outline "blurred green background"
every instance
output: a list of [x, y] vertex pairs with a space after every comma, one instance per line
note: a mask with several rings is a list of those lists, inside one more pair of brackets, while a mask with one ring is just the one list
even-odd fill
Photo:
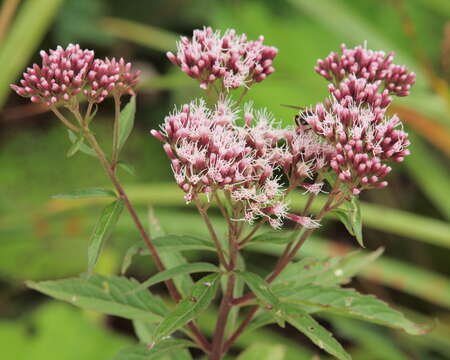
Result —
[[[173, 50], [178, 34], [191, 35], [192, 29], [208, 25], [221, 29], [232, 27], [252, 38], [264, 33], [267, 44], [278, 47], [279, 54], [275, 61], [276, 72], [248, 93], [256, 105], [267, 107], [287, 125], [295, 113], [279, 104], [309, 105], [321, 100], [327, 93], [326, 82], [313, 71], [316, 58], [323, 57], [343, 43], [352, 46], [366, 42], [369, 48], [395, 51], [397, 63], [406, 64], [417, 73], [417, 83], [409, 98], [395, 99], [392, 111], [398, 113], [411, 133], [413, 154], [392, 173], [389, 188], [362, 193], [366, 250], [386, 247], [384, 255], [350, 284], [363, 292], [375, 294], [421, 323], [434, 324], [434, 330], [425, 336], [416, 337], [354, 320], [322, 316], [323, 323], [335, 331], [356, 360], [425, 359], [450, 359], [450, 265], [450, 170], [450, 0], [252, 0], [245, 1], [195, 0], [5, 0], [1, 4], [0, 25], [0, 359], [78, 359], [95, 360], [110, 359], [118, 349], [135, 341], [131, 322], [88, 312], [52, 300], [25, 287], [24, 280], [56, 279], [76, 275], [86, 270], [86, 250], [90, 232], [100, 212], [102, 202], [50, 200], [51, 195], [85, 187], [108, 186], [108, 180], [94, 160], [83, 154], [68, 159], [64, 156], [69, 146], [65, 130], [54, 117], [39, 106], [17, 96], [9, 90], [9, 83], [17, 81], [25, 66], [39, 60], [38, 51], [73, 42], [95, 50], [97, 56], [122, 56], [132, 61], [143, 73], [138, 99], [136, 127], [129, 140], [123, 157], [136, 168], [136, 175], [120, 174], [143, 218], [147, 218], [151, 207], [168, 233], [205, 234], [200, 220], [192, 208], [184, 205], [182, 195], [173, 184], [169, 166], [159, 143], [149, 135], [149, 130], [158, 126], [174, 105], [201, 95], [197, 84], [173, 67], [165, 57], [165, 51]], [[291, 330], [272, 327], [243, 336], [236, 349], [264, 343], [278, 344], [286, 359], [326, 359], [302, 337]], [[304, 254], [322, 257], [344, 253], [356, 248], [357, 244], [337, 221], [330, 220], [305, 247]], [[119, 273], [124, 252], [139, 238], [128, 216], [122, 217], [103, 254], [98, 271], [104, 273]], [[253, 248], [245, 254], [253, 270], [265, 272], [279, 248]], [[113, 102], [107, 99], [96, 120], [96, 130], [101, 140], [109, 146]], [[146, 256], [133, 264], [127, 274], [143, 280], [154, 268]], [[212, 310], [203, 318], [202, 327], [211, 333]], [[205, 255], [191, 253], [191, 259]]]

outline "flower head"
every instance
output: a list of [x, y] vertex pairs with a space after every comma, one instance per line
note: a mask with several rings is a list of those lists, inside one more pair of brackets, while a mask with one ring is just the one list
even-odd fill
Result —
[[283, 212], [269, 213], [265, 210], [276, 205], [281, 210], [282, 194], [280, 181], [274, 174], [277, 162], [278, 143], [280, 132], [270, 114], [265, 111], [255, 111], [246, 105], [244, 126], [237, 125], [240, 115], [238, 110], [227, 98], [221, 98], [213, 110], [208, 109], [203, 100], [195, 101], [188, 104], [166, 117], [160, 131], [153, 130], [152, 135], [164, 142], [163, 147], [171, 161], [176, 182], [186, 194], [186, 200], [190, 201], [202, 193], [208, 194], [218, 190], [228, 191], [232, 199], [242, 205], [245, 220], [249, 222], [260, 216], [266, 216], [272, 225], [280, 224]]
[[23, 73], [23, 78], [20, 82], [21, 86], [11, 85], [11, 88], [19, 95], [25, 97], [30, 97], [32, 102], [43, 103], [49, 106], [59, 103], [68, 103], [72, 97], [78, 94], [84, 85], [87, 74], [92, 64], [94, 57], [94, 52], [90, 50], [82, 50], [79, 45], [69, 44], [66, 49], [58, 46], [56, 50], [49, 50], [49, 53], [41, 50], [42, 66], [35, 64]]
[[114, 93], [120, 96], [127, 92], [131, 94], [139, 79], [139, 71], [131, 71], [131, 64], [126, 62], [122, 59], [94, 59], [94, 52], [90, 50], [82, 50], [79, 45], [69, 44], [65, 50], [58, 45], [57, 50], [41, 51], [42, 65], [35, 64], [26, 70], [20, 82], [21, 86], [11, 85], [12, 89], [19, 95], [25, 97], [30, 97], [31, 101], [49, 106], [60, 104], [70, 106], [80, 92], [84, 94], [90, 102], [101, 103], [109, 94]]
[[312, 114], [305, 118], [315, 133], [322, 137], [335, 148], [336, 152], [331, 158], [330, 165], [342, 182], [347, 183], [354, 194], [358, 194], [363, 189], [375, 187], [383, 187], [388, 184], [382, 179], [391, 171], [391, 167], [386, 164], [390, 161], [400, 162], [410, 153], [407, 148], [410, 144], [407, 133], [403, 131], [401, 122], [397, 116], [388, 117], [388, 116], [379, 117], [379, 113], [375, 112], [370, 106], [365, 106], [352, 102], [343, 106], [337, 99], [332, 99], [328, 108], [322, 104], [318, 104]]
[[182, 37], [177, 44], [177, 54], [167, 53], [169, 60], [188, 75], [200, 81], [200, 86], [205, 89], [220, 78], [223, 82], [223, 86], [227, 89], [235, 89], [242, 86], [250, 86], [254, 83], [262, 81], [275, 70], [272, 66], [273, 60], [277, 54], [277, 49], [263, 44], [264, 39], [261, 35], [256, 41], [249, 41], [245, 34], [239, 35], [232, 29], [226, 31], [223, 35], [218, 31], [213, 31], [210, 27], [206, 27], [201, 30], [194, 30], [192, 38]]
[[385, 88], [391, 94], [399, 96], [407, 96], [411, 87], [415, 82], [415, 73], [409, 72], [406, 67], [393, 64], [394, 54], [392, 53], [386, 54], [382, 51], [373, 51], [360, 46], [350, 49], [347, 48], [345, 44], [341, 44], [341, 54], [332, 51], [325, 59], [319, 59], [315, 68], [316, 72], [327, 80], [336, 84], [338, 84], [346, 78], [352, 75], [359, 79], [366, 79], [370, 84], [379, 81], [383, 82]]
[[131, 71], [131, 63], [125, 63], [124, 59], [120, 58], [119, 60], [106, 58], [105, 60], [99, 59], [95, 59], [90, 68], [87, 78], [87, 87], [84, 91], [84, 94], [89, 101], [98, 103], [103, 101], [106, 97], [112, 93], [114, 93], [120, 96], [127, 92], [134, 95], [133, 89], [137, 84], [139, 80], [140, 71]]

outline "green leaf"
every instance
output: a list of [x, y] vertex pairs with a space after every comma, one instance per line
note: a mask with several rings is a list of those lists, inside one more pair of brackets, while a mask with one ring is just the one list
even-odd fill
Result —
[[350, 214], [348, 210], [337, 208], [332, 211], [332, 213], [336, 215], [341, 222], [352, 236], [355, 236], [355, 232], [352, 225], [350, 218]]
[[153, 333], [157, 326], [156, 324], [150, 323], [146, 321], [140, 320], [132, 320], [134, 331], [136, 335], [140, 342], [146, 344], [150, 343], [153, 335]]
[[95, 198], [105, 198], [103, 197], [118, 198], [115, 192], [111, 190], [102, 188], [91, 188], [89, 189], [81, 189], [72, 191], [67, 193], [54, 195], [51, 197], [54, 199], [74, 199]]
[[[446, 276], [407, 263], [384, 256], [380, 258], [376, 261], [361, 269], [359, 276], [374, 282], [420, 298], [431, 303], [446, 307], [450, 307], [450, 283]], [[314, 237], [311, 241], [307, 242], [302, 249], [303, 254], [316, 257], [336, 256], [337, 252], [342, 250], [341, 244], [333, 241]], [[271, 244], [255, 244], [255, 246], [248, 248], [255, 252], [262, 253], [273, 256], [280, 256], [284, 250], [282, 246]], [[328, 274], [328, 281], [336, 284], [336, 280], [345, 281], [346, 275], [346, 268], [343, 266], [342, 271], [338, 271], [333, 278], [332, 274]], [[349, 265], [351, 269], [353, 262], [356, 267], [363, 264], [358, 265], [359, 261], [366, 257], [367, 252], [361, 250], [359, 255], [356, 251], [354, 257]], [[280, 277], [285, 273], [283, 272]]]
[[[347, 318], [340, 317], [329, 313], [325, 314], [321, 313], [321, 317], [332, 323], [333, 328], [342, 336], [352, 341], [363, 352], [367, 354], [376, 354], [376, 358], [380, 360], [386, 359], [393, 360], [408, 360], [411, 358], [404, 353], [398, 343], [392, 339], [389, 333], [379, 331], [376, 327], [371, 324]], [[412, 342], [417, 343], [418, 337], [409, 337], [411, 343]], [[418, 353], [414, 350], [414, 354]], [[355, 354], [354, 356], [359, 359]], [[412, 351], [407, 352], [412, 353]]]
[[250, 332], [275, 322], [274, 316], [274, 312], [265, 311], [261, 311], [257, 313], [257, 314], [247, 327], [246, 326], [245, 333]]
[[286, 352], [286, 348], [282, 345], [278, 345], [263, 343], [254, 343], [238, 356], [237, 360], [284, 360]]
[[[95, 157], [97, 157], [97, 156], [96, 152], [82, 141], [79, 146], [78, 150], [88, 155]], [[74, 132], [69, 129], [68, 128], [69, 141], [70, 139], [71, 143], [75, 145], [79, 140], [80, 139]], [[81, 139], [83, 139], [82, 136]]]
[[323, 259], [319, 259], [312, 257], [308, 257], [296, 262], [291, 262], [277, 278], [273, 282], [273, 289], [281, 287], [299, 286], [308, 284], [325, 285], [329, 286], [348, 282], [350, 278], [355, 275], [368, 265], [377, 259], [383, 253], [383, 248], [379, 248], [378, 250], [362, 255], [361, 256], [360, 251], [354, 251], [346, 255]]
[[351, 356], [346, 352], [332, 334], [323, 327], [315, 320], [298, 306], [290, 304], [280, 304], [281, 316], [289, 323], [305, 335], [315, 344], [320, 348], [326, 351], [340, 360], [351, 360]]
[[167, 339], [162, 341], [155, 345], [150, 349], [145, 344], [138, 345], [121, 350], [112, 360], [145, 360], [160, 359], [160, 356], [167, 354], [169, 354], [175, 350], [176, 351], [189, 347], [196, 347], [196, 345], [188, 340], [180, 339]]
[[350, 221], [353, 231], [355, 237], [360, 246], [364, 248], [365, 247], [363, 242], [362, 227], [362, 220], [360, 204], [359, 199], [355, 196], [353, 196], [351, 201], [348, 205], [350, 209]]
[[270, 285], [262, 278], [258, 274], [242, 271], [235, 271], [236, 275], [244, 280], [256, 297], [264, 302], [274, 306], [278, 305], [279, 301], [270, 288]]
[[388, 304], [371, 295], [362, 295], [352, 289], [313, 285], [308, 285], [291, 287], [276, 291], [276, 295], [284, 302], [295, 303], [300, 305], [309, 312], [320, 311], [325, 311], [356, 318], [367, 321], [394, 328], [401, 329], [412, 335], [417, 335], [424, 334], [426, 329], [410, 321], [400, 312], [390, 308]]
[[287, 244], [296, 239], [299, 235], [301, 231], [275, 231], [271, 230], [273, 231], [268, 231], [253, 237], [251, 241], [247, 244], [255, 242], [273, 243], [278, 244]]
[[359, 201], [357, 197], [353, 196], [351, 201], [345, 204], [346, 209], [340, 208], [333, 210], [332, 213], [336, 215], [341, 222], [346, 228], [349, 233], [356, 238], [360, 246], [364, 248], [362, 232], [362, 228], [361, 211]]
[[85, 309], [92, 310], [111, 315], [119, 316], [130, 319], [143, 320], [152, 322], [159, 321], [166, 315], [167, 309], [162, 301], [159, 297], [153, 296], [149, 291], [144, 291], [132, 294], [126, 294], [140, 285], [136, 282], [123, 277], [107, 276], [95, 274], [87, 278], [74, 278], [62, 280], [37, 282], [27, 281], [27, 286], [57, 299], [69, 302], [74, 305]]
[[163, 338], [171, 334], [196, 317], [207, 308], [215, 296], [219, 283], [219, 274], [212, 274], [204, 277], [194, 284], [192, 288], [190, 296], [189, 296], [178, 303], [174, 311], [167, 316], [159, 325], [154, 334], [153, 342], [156, 344]]
[[73, 143], [69, 149], [66, 155], [68, 158], [73, 156], [74, 155], [79, 151], [81, 147], [84, 143], [84, 138], [81, 134]]
[[90, 244], [88, 250], [88, 272], [91, 274], [99, 258], [103, 245], [105, 241], [111, 234], [119, 218], [124, 206], [124, 203], [122, 199], [117, 200], [105, 207], [95, 227], [92, 235], [90, 240]]
[[[149, 344], [153, 338], [153, 334], [157, 326], [148, 322], [139, 320], [133, 320], [133, 325], [136, 335], [139, 339], [141, 343], [145, 344]], [[192, 356], [190, 354], [189, 350], [185, 349], [177, 349], [177, 352], [172, 352], [166, 355], [163, 359], [166, 360], [192, 360]], [[162, 360], [160, 357], [157, 358]]]
[[[187, 261], [179, 249], [172, 249], [168, 251], [161, 250], [157, 240], [156, 243], [154, 242], [159, 253], [162, 261], [166, 268], [169, 269], [180, 265], [187, 264]], [[185, 274], [186, 275], [181, 275], [175, 276], [173, 280], [175, 285], [177, 289], [183, 297], [188, 296], [194, 283], [189, 275]], [[159, 220], [155, 215], [153, 208], [149, 208], [149, 214], [148, 219], [149, 221], [150, 233], [153, 234], [155, 238], [166, 235], [166, 233]]]
[[[137, 255], [144, 255], [145, 251], [146, 247], [143, 241], [139, 241], [139, 242], [131, 246], [126, 252], [122, 262], [121, 270], [121, 274], [124, 275], [131, 264], [133, 260], [133, 257]], [[148, 250], [147, 252], [145, 255], [148, 255]]]
[[[155, 245], [160, 251], [165, 252], [177, 251], [200, 250], [212, 251], [215, 252], [216, 250], [213, 243], [208, 240], [193, 236], [171, 235], [162, 235], [164, 236], [155, 237], [153, 241]], [[147, 249], [144, 254], [148, 254]]]
[[209, 263], [192, 263], [188, 264], [183, 264], [166, 270], [158, 273], [147, 280], [145, 282], [141, 283], [139, 287], [132, 291], [140, 291], [146, 289], [154, 284], [174, 278], [175, 276], [193, 273], [200, 272], [218, 272], [221, 270], [216, 266]]
[[136, 96], [132, 96], [127, 104], [120, 113], [119, 120], [118, 146], [118, 151], [120, 151], [131, 133], [132, 129], [133, 129], [136, 110]]
[[126, 172], [130, 175], [132, 176], [136, 176], [136, 172], [134, 167], [130, 164], [123, 161], [118, 161], [118, 165]]

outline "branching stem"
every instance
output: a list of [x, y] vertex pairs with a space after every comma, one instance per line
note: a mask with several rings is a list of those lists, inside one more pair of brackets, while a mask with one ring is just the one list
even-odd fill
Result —
[[[82, 130], [83, 134], [90, 145], [95, 152], [102, 166], [106, 172], [115, 188], [119, 196], [124, 202], [124, 204], [131, 216], [133, 221], [149, 251], [159, 271], [163, 271], [166, 269], [150, 236], [146, 231], [142, 223], [139, 218], [137, 213], [115, 173], [105, 154], [98, 143], [95, 137], [90, 131], [86, 122], [81, 116], [78, 109], [71, 109], [77, 119], [83, 127], [83, 129], [75, 128], [77, 132]], [[193, 322], [189, 322], [188, 325], [193, 334], [194, 339], [201, 348], [207, 353], [210, 351], [210, 345], [208, 341]], [[172, 279], [165, 281], [168, 290], [172, 298], [178, 303], [182, 298]], [[56, 108], [52, 108], [53, 111], [64, 124], [71, 124]]]

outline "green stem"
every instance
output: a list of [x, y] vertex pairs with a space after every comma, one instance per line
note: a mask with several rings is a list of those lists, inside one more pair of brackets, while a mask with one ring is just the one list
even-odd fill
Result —
[[249, 87], [244, 87], [244, 89], [243, 89], [237, 102], [237, 106], [239, 106], [241, 103], [246, 94], [248, 93]]
[[70, 129], [76, 133], [77, 133], [81, 130], [79, 128], [74, 125], [68, 120], [67, 120], [61, 112], [54, 106], [52, 106], [51, 109], [56, 116]]
[[[89, 143], [96, 153], [102, 165], [109, 176], [121, 199], [123, 199], [125, 206], [129, 212], [141, 236], [149, 250], [159, 271], [163, 271], [166, 269], [149, 235], [146, 231], [127, 195], [116, 175], [112, 167], [98, 143], [95, 137], [86, 128], [85, 136]], [[209, 352], [210, 345], [208, 341], [193, 322], [189, 322], [188, 325], [194, 335], [194, 339], [205, 352]], [[168, 279], [165, 283], [172, 298], [178, 303], [182, 298], [175, 285], [172, 279]]]
[[112, 165], [114, 172], [115, 170], [117, 165], [119, 153], [119, 138], [120, 116], [120, 109], [121, 105], [120, 96], [116, 94], [114, 95], [115, 113], [113, 132], [112, 158]]
[[218, 254], [220, 264], [227, 270], [229, 266], [225, 258], [222, 246], [218, 237], [211, 222], [207, 213], [207, 210], [203, 207], [198, 199], [196, 199], [195, 202], [196, 206], [206, 225], [212, 239], [215, 244]]
[[220, 360], [224, 354], [223, 347], [225, 331], [229, 314], [232, 307], [232, 302], [235, 284], [235, 275], [233, 272], [236, 267], [237, 259], [239, 250], [236, 235], [236, 223], [230, 223], [229, 235], [229, 245], [230, 259], [228, 279], [226, 289], [220, 304], [218, 317], [212, 343], [212, 349], [209, 360]]
[[222, 358], [223, 350], [223, 343], [226, 325], [228, 317], [230, 311], [232, 306], [231, 301], [233, 297], [233, 293], [235, 284], [235, 275], [231, 273], [228, 278], [227, 284], [226, 291], [222, 299], [219, 310], [218, 319], [217, 317], [216, 327], [212, 344], [212, 350], [210, 355], [209, 360], [219, 360]]

